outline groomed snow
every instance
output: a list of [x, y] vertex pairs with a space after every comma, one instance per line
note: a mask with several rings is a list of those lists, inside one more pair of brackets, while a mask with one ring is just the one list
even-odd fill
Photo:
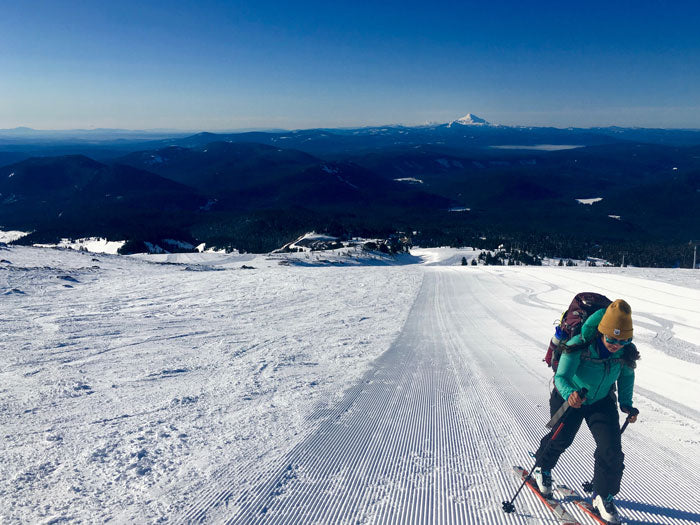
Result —
[[[499, 506], [518, 486], [508, 466], [530, 462], [527, 452], [544, 432], [550, 372], [541, 362], [553, 322], [577, 291], [592, 290], [627, 299], [634, 309], [635, 339], [644, 357], [638, 368], [636, 402], [642, 416], [623, 436], [627, 466], [619, 508], [630, 524], [698, 523], [700, 403], [696, 395], [700, 370], [700, 274], [691, 270], [457, 266], [477, 255], [477, 250], [419, 249], [397, 260], [328, 254], [252, 255], [201, 253], [124, 257], [28, 247], [0, 247], [0, 327], [3, 343], [0, 352], [0, 523], [205, 521], [212, 522], [425, 522], [526, 524], [547, 522], [552, 518], [529, 494], [522, 494], [516, 515], [503, 515]], [[572, 487], [590, 475], [592, 442], [585, 428], [555, 474]], [[673, 483], [659, 483], [659, 471], [673, 477]]]

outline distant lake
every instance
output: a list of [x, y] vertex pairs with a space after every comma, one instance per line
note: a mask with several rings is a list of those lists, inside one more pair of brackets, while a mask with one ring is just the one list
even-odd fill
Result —
[[555, 151], [572, 149], [584, 147], [583, 145], [566, 145], [544, 144], [540, 144], [536, 145], [503, 145], [489, 146], [492, 148], [497, 149], [520, 150], [530, 150], [551, 151]]

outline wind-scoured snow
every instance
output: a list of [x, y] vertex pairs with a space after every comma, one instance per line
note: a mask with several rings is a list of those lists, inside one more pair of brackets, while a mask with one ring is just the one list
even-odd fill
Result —
[[[531, 466], [528, 454], [545, 431], [551, 373], [541, 361], [555, 320], [576, 292], [587, 290], [629, 300], [633, 310], [636, 343], [641, 352], [635, 401], [642, 414], [623, 436], [627, 467], [617, 505], [628, 524], [687, 524], [700, 522], [698, 438], [700, 431], [700, 404], [696, 396], [700, 371], [700, 274], [691, 270], [456, 266], [476, 256], [476, 250], [418, 249], [388, 265], [341, 254], [234, 255], [202, 253], [125, 257], [26, 247], [0, 247], [0, 327], [3, 343], [0, 352], [0, 521], [4, 523], [80, 522], [343, 523], [436, 523], [521, 524], [553, 522], [551, 514], [528, 492], [516, 500], [517, 514], [505, 515], [499, 507], [518, 487], [511, 465]], [[575, 487], [592, 475], [592, 438], [585, 426], [554, 472], [555, 480]], [[582, 523], [590, 522], [571, 506]]]

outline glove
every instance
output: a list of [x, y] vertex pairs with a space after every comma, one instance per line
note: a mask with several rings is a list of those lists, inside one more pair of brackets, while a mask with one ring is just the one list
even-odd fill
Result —
[[627, 406], [621, 406], [620, 408], [622, 412], [628, 414], [628, 418], [627, 419], [631, 422], [629, 423], [634, 423], [637, 419], [638, 413], [639, 415], [639, 410], [633, 407]]

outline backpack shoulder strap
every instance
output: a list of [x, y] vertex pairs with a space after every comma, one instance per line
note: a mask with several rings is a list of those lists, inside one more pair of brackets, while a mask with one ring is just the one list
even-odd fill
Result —
[[591, 353], [587, 345], [582, 351], [581, 356], [581, 360], [585, 360], [596, 363], [620, 363], [632, 369], [636, 369], [636, 361], [640, 359], [641, 357], [639, 352], [634, 344], [630, 344], [625, 346], [620, 357], [596, 358], [591, 357]]
[[625, 359], [622, 357], [595, 358], [591, 357], [590, 350], [586, 350], [582, 351], [581, 356], [581, 360], [584, 360], [595, 363], [609, 364], [616, 363], [625, 363]]
[[563, 352], [567, 353], [582, 352], [582, 357], [584, 354], [586, 352], [589, 344], [581, 339], [580, 336], [576, 336], [570, 340], [562, 345]]

